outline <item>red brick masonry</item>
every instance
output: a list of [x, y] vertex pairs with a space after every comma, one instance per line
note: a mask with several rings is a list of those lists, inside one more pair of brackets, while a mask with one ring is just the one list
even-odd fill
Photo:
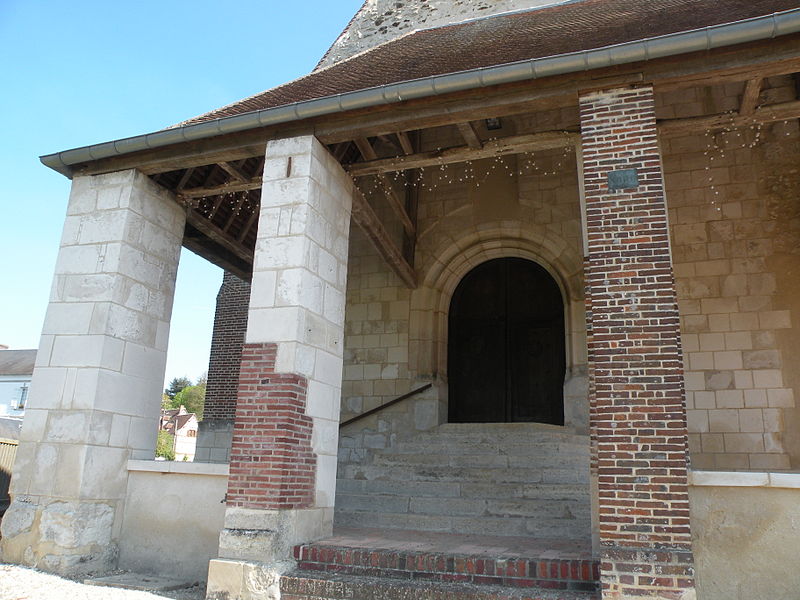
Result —
[[243, 348], [228, 483], [227, 506], [262, 509], [287, 509], [306, 508], [313, 505], [315, 484], [316, 458], [311, 446], [313, 420], [305, 414], [307, 390], [307, 380], [300, 375], [275, 373], [276, 344], [245, 344]]
[[[604, 598], [656, 597], [679, 598], [694, 586], [687, 477], [687, 435], [679, 320], [672, 267], [662, 169], [658, 145], [652, 86], [584, 95], [580, 101], [589, 248], [586, 275], [590, 319], [592, 375], [592, 427], [595, 438], [599, 494], [599, 528], [602, 550], [601, 577]], [[609, 170], [638, 169], [639, 187], [609, 192], [606, 179]]]
[[322, 571], [366, 576], [510, 586], [517, 587], [535, 587], [548, 589], [595, 590], [597, 586], [598, 572], [598, 563], [589, 558], [581, 559], [569, 559], [515, 556], [498, 558], [460, 554], [438, 553], [329, 546], [325, 545], [305, 544], [294, 547], [294, 555], [300, 569], [307, 571]]

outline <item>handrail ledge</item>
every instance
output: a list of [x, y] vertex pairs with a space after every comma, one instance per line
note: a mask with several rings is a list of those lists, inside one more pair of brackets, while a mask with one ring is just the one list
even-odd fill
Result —
[[348, 425], [370, 416], [389, 407], [414, 396], [432, 387], [433, 383], [429, 383], [410, 391], [402, 395], [379, 406], [340, 423], [339, 428], [341, 429]]

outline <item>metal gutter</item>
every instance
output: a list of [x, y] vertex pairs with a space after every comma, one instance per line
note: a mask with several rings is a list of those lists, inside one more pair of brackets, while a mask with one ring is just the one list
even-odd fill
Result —
[[489, 86], [535, 79], [678, 55], [767, 39], [800, 32], [800, 7], [745, 20], [593, 49], [405, 81], [256, 111], [51, 154], [40, 157], [42, 163], [68, 177], [72, 175], [72, 166], [111, 157], [263, 127], [289, 123], [309, 118]]

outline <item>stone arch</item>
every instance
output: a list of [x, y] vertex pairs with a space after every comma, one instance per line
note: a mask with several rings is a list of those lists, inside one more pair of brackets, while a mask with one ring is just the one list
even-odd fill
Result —
[[536, 262], [548, 271], [558, 285], [564, 300], [567, 374], [565, 384], [565, 423], [580, 431], [585, 430], [588, 422], [588, 406], [586, 402], [586, 341], [582, 274], [583, 260], [567, 241], [547, 229], [518, 223], [501, 223], [483, 224], [459, 238], [441, 237], [434, 250], [428, 253], [422, 266], [420, 286], [411, 294], [411, 308], [409, 328], [409, 369], [420, 378], [431, 378], [440, 381], [440, 399], [446, 403], [448, 316], [451, 299], [457, 285], [468, 272], [483, 262], [497, 258], [516, 257]]

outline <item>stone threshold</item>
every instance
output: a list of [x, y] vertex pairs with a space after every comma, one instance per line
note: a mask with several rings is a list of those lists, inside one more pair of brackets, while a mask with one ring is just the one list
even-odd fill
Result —
[[206, 463], [179, 461], [164, 461], [132, 459], [127, 462], [127, 471], [142, 472], [169, 473], [194, 475], [222, 476], [227, 477], [229, 473], [229, 465], [221, 463]]
[[784, 472], [759, 472], [737, 471], [728, 472], [720, 471], [689, 471], [689, 485], [697, 487], [749, 487], [772, 488], [800, 489], [800, 473]]

